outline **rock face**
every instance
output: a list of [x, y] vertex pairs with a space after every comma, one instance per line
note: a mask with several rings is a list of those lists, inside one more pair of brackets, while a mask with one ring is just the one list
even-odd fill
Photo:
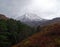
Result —
[[0, 15], [0, 19], [8, 20], [6, 19], [8, 19], [5, 15], [1, 14]]
[[59, 22], [57, 23], [53, 23], [47, 26], [43, 27], [41, 31], [40, 32], [35, 34], [36, 35], [33, 35], [27, 39], [22, 41], [21, 43], [17, 43], [19, 44], [12, 46], [15, 47], [60, 47], [60, 23]]

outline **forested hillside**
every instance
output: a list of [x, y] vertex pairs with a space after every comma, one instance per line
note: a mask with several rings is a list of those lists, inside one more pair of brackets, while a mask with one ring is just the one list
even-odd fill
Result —
[[0, 18], [0, 47], [11, 47], [13, 45], [18, 43], [19, 42], [20, 42], [25, 39], [29, 36], [31, 36], [34, 32], [35, 34], [35, 29], [34, 28], [27, 25], [23, 23], [22, 23], [19, 21], [13, 19], [9, 19], [5, 20], [6, 19], [3, 15], [2, 19], [0, 16], [1, 20]]

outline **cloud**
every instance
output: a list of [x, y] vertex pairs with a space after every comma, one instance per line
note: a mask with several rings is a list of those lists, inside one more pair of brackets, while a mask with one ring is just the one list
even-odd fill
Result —
[[[31, 2], [33, 3], [29, 5], [29, 9], [29, 10], [37, 13], [38, 15], [39, 13], [39, 16], [46, 19], [46, 18], [48, 19], [52, 19], [52, 18], [57, 16], [55, 15], [57, 10], [57, 4], [56, 0], [34, 0]], [[30, 10], [31, 7], [33, 9]]]
[[7, 15], [9, 17], [15, 18], [19, 16], [20, 16], [26, 12], [30, 12], [35, 13], [39, 16], [46, 19], [51, 19], [56, 17], [60, 17], [60, 0], [0, 0], [0, 13]]
[[14, 18], [22, 13], [24, 12], [22, 12], [27, 4], [30, 4], [28, 2], [30, 1], [24, 0], [0, 0], [0, 13], [7, 15], [9, 17], [10, 17]]

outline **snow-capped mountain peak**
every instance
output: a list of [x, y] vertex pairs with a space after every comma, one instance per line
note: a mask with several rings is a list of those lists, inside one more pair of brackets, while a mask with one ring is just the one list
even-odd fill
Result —
[[43, 19], [41, 18], [36, 14], [32, 13], [31, 13], [25, 13], [25, 14], [17, 18], [18, 20], [25, 21], [39, 21]]

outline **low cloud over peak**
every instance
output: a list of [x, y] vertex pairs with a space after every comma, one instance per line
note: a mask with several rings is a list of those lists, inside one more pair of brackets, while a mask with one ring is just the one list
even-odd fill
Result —
[[9, 17], [15, 18], [20, 16], [26, 12], [32, 12], [37, 14], [37, 16], [38, 14], [40, 18], [41, 17], [45, 19], [51, 19], [56, 17], [60, 17], [60, 0], [0, 0], [0, 13], [3, 14], [7, 15]]

